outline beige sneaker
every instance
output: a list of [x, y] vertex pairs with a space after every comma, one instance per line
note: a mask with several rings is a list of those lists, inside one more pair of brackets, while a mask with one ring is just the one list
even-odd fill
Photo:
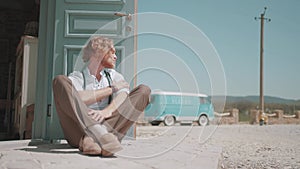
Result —
[[113, 154], [123, 149], [120, 142], [115, 135], [111, 133], [107, 133], [103, 135], [100, 136], [95, 134], [96, 132], [90, 129], [86, 130], [87, 135], [95, 141], [96, 144], [97, 142], [99, 146], [100, 145], [102, 149], [102, 156], [108, 157], [109, 156], [113, 156]]
[[113, 156], [113, 154], [123, 149], [121, 144], [115, 135], [111, 133], [106, 133], [108, 134], [105, 134], [99, 138], [99, 141], [101, 145], [102, 149], [102, 156]]
[[83, 136], [80, 140], [79, 145], [79, 149], [83, 154], [88, 155], [101, 155], [102, 151], [101, 147], [93, 140], [94, 139], [88, 136]]

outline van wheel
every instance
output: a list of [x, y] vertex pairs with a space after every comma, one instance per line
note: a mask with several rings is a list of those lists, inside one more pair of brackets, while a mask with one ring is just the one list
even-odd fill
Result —
[[199, 118], [198, 122], [200, 126], [204, 126], [208, 125], [209, 121], [206, 115], [201, 115]]
[[171, 126], [175, 124], [175, 120], [174, 116], [169, 115], [165, 117], [164, 122], [166, 126]]

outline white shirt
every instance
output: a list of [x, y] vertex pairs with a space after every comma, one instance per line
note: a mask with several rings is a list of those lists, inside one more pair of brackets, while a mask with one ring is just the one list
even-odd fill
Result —
[[[101, 78], [99, 82], [96, 77], [93, 75], [91, 75], [89, 69], [86, 67], [82, 72], [78, 71], [75, 71], [69, 74], [68, 78], [71, 80], [73, 85], [77, 91], [90, 90], [95, 90], [105, 88], [109, 86], [109, 83], [107, 78], [106, 75], [103, 70], [100, 72]], [[121, 80], [124, 80], [124, 77], [119, 73], [113, 69], [104, 69], [110, 74], [112, 81], [117, 82]], [[108, 97], [103, 99], [99, 102], [93, 104], [88, 107], [92, 109], [97, 109], [101, 110], [105, 108], [108, 104]], [[124, 91], [128, 93], [129, 93], [129, 89], [124, 88], [120, 90], [113, 94], [113, 96], [119, 93]]]

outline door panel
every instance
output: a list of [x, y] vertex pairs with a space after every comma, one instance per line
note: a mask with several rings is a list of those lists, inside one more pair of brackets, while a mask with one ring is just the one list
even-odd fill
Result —
[[[118, 37], [122, 38], [122, 27], [124, 20], [119, 18], [118, 16], [114, 15], [115, 11], [90, 11], [80, 10], [82, 11], [76, 10], [66, 10], [65, 13], [65, 20], [66, 18], [65, 27], [65, 36], [68, 37], [89, 37], [93, 34], [100, 28], [102, 28], [100, 32], [97, 32], [100, 34], [104, 36], [111, 37]], [[117, 21], [113, 21], [116, 20], [117, 18]]]
[[[47, 116], [41, 115], [35, 115], [36, 119], [40, 118], [45, 119], [44, 122], [35, 122], [36, 133], [35, 138], [40, 136], [44, 139], [60, 139], [64, 137], [59, 122], [53, 101], [52, 88], [51, 84], [53, 78], [57, 75], [67, 75], [74, 70], [74, 67], [79, 65], [79, 54], [82, 48], [90, 37], [95, 34], [101, 35], [110, 38], [114, 40], [118, 56], [118, 65], [129, 55], [133, 53], [135, 40], [134, 38], [126, 38], [134, 31], [130, 29], [125, 29], [128, 25], [133, 24], [134, 20], [129, 19], [115, 15], [116, 12], [123, 13], [129, 13], [133, 14], [135, 9], [135, 0], [61, 0], [48, 0], [43, 2], [48, 4], [48, 6], [44, 5], [47, 11], [55, 11], [55, 14], [52, 19], [48, 19], [46, 23], [48, 29], [53, 29], [53, 40], [49, 34], [41, 45], [47, 48], [54, 49], [45, 55], [49, 58], [39, 62], [39, 63], [48, 64], [43, 66], [39, 65], [40, 69], [45, 69], [47, 72], [47, 77], [37, 76], [48, 82], [45, 86], [47, 93], [47, 98], [42, 101], [40, 99], [37, 103], [37, 107], [43, 112], [43, 110], [47, 110]], [[117, 66], [117, 71], [118, 71], [124, 74], [126, 81], [126, 77], [133, 77], [133, 66]], [[44, 130], [40, 131], [37, 127], [41, 125], [45, 125]]]

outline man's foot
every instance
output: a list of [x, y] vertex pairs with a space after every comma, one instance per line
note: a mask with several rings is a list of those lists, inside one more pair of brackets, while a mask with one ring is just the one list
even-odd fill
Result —
[[121, 144], [115, 135], [111, 133], [109, 133], [102, 135], [99, 139], [100, 145], [101, 143], [102, 151], [102, 156], [113, 156], [113, 154], [123, 149]]
[[83, 136], [80, 141], [79, 144], [79, 149], [83, 154], [88, 155], [101, 155], [102, 151], [101, 147], [93, 140], [94, 139], [88, 136]]
[[102, 156], [111, 156], [115, 153], [123, 149], [120, 142], [115, 135], [111, 133], [101, 134], [99, 133], [98, 128], [92, 127], [88, 127], [86, 131], [86, 133], [89, 137], [93, 138], [93, 140], [101, 146], [103, 153], [102, 151]]

